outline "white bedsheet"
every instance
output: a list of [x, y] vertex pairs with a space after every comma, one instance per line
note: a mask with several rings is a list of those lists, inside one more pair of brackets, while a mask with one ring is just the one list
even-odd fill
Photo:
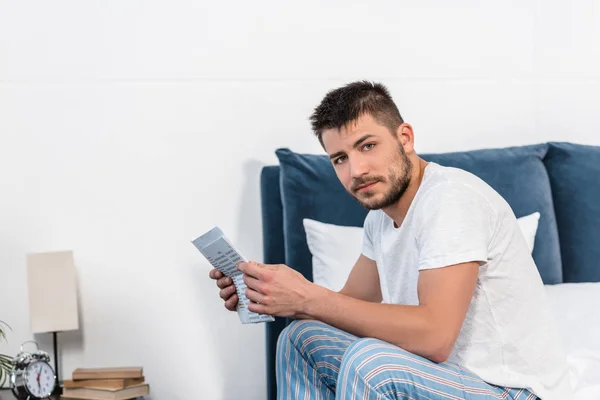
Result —
[[568, 362], [571, 368], [573, 376], [572, 377], [573, 385], [575, 388], [575, 395], [574, 399], [579, 400], [596, 400], [600, 399], [600, 353], [588, 352], [572, 353], [568, 355]]
[[549, 300], [561, 333], [565, 342], [567, 353], [567, 360], [571, 369], [573, 385], [575, 389], [575, 400], [600, 400], [600, 283], [582, 283], [572, 284], [550, 285], [546, 286]]

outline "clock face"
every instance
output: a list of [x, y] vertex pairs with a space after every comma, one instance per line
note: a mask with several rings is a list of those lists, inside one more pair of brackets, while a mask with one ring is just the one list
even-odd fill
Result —
[[51, 393], [55, 385], [54, 372], [48, 363], [37, 361], [27, 367], [26, 376], [26, 384], [27, 388], [32, 395], [39, 397], [45, 397]]

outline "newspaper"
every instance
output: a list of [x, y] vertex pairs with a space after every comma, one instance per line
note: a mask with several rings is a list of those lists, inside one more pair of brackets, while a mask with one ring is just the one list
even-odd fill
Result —
[[237, 269], [236, 265], [241, 262], [247, 262], [247, 259], [238, 252], [230, 242], [219, 227], [215, 227], [192, 241], [193, 244], [208, 261], [213, 267], [219, 270], [225, 275], [231, 277], [236, 289], [239, 301], [238, 302], [237, 311], [240, 319], [243, 324], [266, 322], [275, 320], [273, 316], [255, 313], [248, 310], [248, 305], [250, 301], [245, 295], [246, 285], [243, 279], [243, 273]]

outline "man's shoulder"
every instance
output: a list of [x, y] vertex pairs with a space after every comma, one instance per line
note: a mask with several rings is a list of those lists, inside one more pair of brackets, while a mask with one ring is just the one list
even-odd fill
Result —
[[422, 190], [422, 198], [440, 201], [449, 200], [449, 198], [456, 198], [477, 196], [493, 204], [499, 195], [490, 185], [478, 176], [466, 170], [454, 167], [443, 166], [438, 164], [433, 164], [429, 178], [423, 183]]
[[439, 186], [440, 184], [453, 185], [463, 185], [467, 187], [472, 186], [476, 187], [481, 185], [485, 186], [489, 186], [485, 181], [475, 174], [469, 171], [460, 168], [440, 165], [441, 164], [431, 163], [431, 168], [429, 172], [429, 177], [428, 181], [431, 186]]

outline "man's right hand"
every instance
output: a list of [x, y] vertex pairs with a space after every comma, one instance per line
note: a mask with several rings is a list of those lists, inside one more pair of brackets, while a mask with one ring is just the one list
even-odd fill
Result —
[[209, 278], [216, 280], [217, 286], [221, 289], [219, 293], [220, 297], [224, 300], [226, 308], [231, 311], [236, 311], [237, 308], [238, 298], [235, 287], [231, 278], [226, 276], [220, 271], [217, 269], [212, 269], [209, 273]]

